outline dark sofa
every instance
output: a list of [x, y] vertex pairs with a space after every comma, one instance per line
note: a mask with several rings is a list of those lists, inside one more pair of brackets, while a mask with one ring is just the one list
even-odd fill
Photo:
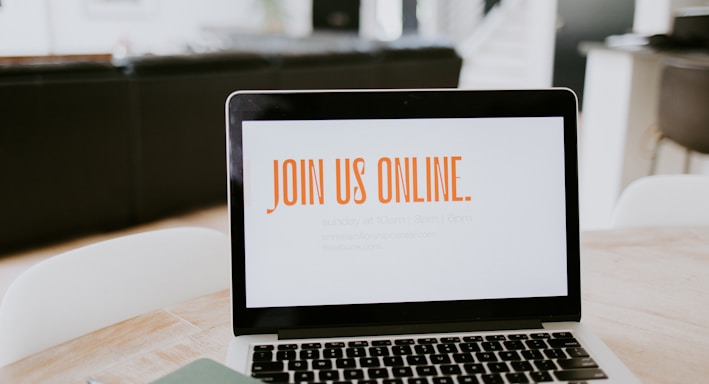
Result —
[[136, 141], [132, 115], [132, 101], [130, 87], [124, 76], [109, 64], [95, 63], [67, 63], [54, 65], [14, 66], [0, 70], [0, 248], [31, 243], [56, 236], [67, 235], [93, 228], [105, 229], [127, 225], [135, 221], [133, 214], [134, 175], [135, 161], [133, 150]]
[[219, 52], [173, 56], [146, 56], [129, 58], [114, 63], [82, 62], [0, 65], [0, 254], [12, 249], [93, 231], [121, 228], [199, 207], [223, 203], [226, 199], [226, 175], [224, 104], [228, 95], [234, 90], [385, 88], [444, 88], [457, 86], [461, 59], [449, 45], [412, 38], [386, 44], [353, 38], [316, 37], [307, 39], [248, 37], [233, 41], [229, 49]]

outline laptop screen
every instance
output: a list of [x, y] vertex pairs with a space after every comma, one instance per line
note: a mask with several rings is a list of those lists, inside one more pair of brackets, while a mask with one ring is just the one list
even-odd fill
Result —
[[562, 296], [567, 294], [565, 192], [563, 119], [559, 117], [526, 118], [251, 121], [244, 122], [242, 133], [244, 168], [244, 217], [247, 308], [274, 307]]
[[[557, 302], [573, 312], [578, 293], [578, 247], [576, 190], [568, 191], [569, 177], [575, 186], [575, 145], [569, 154], [570, 141], [575, 142], [575, 117], [551, 107], [535, 111], [514, 105], [495, 111], [491, 108], [436, 106], [436, 100], [420, 100], [439, 93], [471, 102], [486, 92], [436, 91], [403, 92], [363, 92], [319, 94], [236, 95], [242, 105], [230, 107], [230, 200], [234, 268], [235, 316], [247, 328], [259, 328], [258, 322], [270, 318], [263, 326], [288, 318], [282, 326], [306, 327], [311, 325], [294, 320], [314, 316], [338, 323], [336, 311], [347, 307], [349, 324], [359, 317], [366, 323], [387, 320], [389, 310], [395, 319], [402, 309], [444, 309], [456, 303], [480, 304], [465, 313], [478, 320], [481, 312], [496, 317], [532, 315]], [[419, 107], [369, 107], [365, 113], [352, 113], [337, 105], [357, 99], [376, 101], [381, 96], [391, 102], [416, 95]], [[488, 98], [514, 101], [514, 91], [487, 93]], [[462, 321], [466, 315], [457, 309], [451, 321]], [[313, 105], [326, 97], [332, 108]], [[554, 90], [550, 94], [568, 96], [568, 91]], [[434, 321], [445, 321], [444, 313]], [[301, 103], [308, 108], [294, 108]], [[424, 315], [422, 321], [433, 321]]]

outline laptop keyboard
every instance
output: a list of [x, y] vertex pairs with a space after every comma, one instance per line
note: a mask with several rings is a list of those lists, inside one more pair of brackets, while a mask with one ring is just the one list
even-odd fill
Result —
[[315, 342], [297, 342], [281, 341], [271, 344], [254, 344], [251, 364], [252, 376], [268, 383], [338, 383], [369, 384], [476, 384], [551, 382], [580, 382], [597, 379], [607, 379], [606, 375], [570, 332], [530, 332], [524, 333], [482, 335], [478, 334], [429, 337], [398, 337], [366, 339], [328, 340]]

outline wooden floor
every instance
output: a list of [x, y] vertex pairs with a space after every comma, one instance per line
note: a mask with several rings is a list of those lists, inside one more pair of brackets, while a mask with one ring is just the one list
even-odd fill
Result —
[[186, 226], [195, 226], [213, 228], [226, 233], [228, 228], [227, 207], [222, 205], [200, 210], [123, 230], [105, 233], [99, 233], [62, 242], [9, 254], [0, 255], [0, 298], [2, 298], [12, 281], [25, 270], [38, 262], [50, 257], [72, 249], [100, 241], [129, 234], [155, 229]]

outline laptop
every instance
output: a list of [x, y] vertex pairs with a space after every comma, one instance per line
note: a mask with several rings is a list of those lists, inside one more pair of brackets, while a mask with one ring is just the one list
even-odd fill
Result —
[[232, 305], [234, 338], [228, 347], [227, 366], [266, 382], [291, 382], [379, 384], [427, 384], [516, 383], [552, 381], [633, 383], [637, 380], [618, 358], [581, 323], [581, 299], [577, 172], [577, 99], [568, 89], [537, 90], [396, 90], [235, 92], [227, 99], [228, 185], [233, 284]]

